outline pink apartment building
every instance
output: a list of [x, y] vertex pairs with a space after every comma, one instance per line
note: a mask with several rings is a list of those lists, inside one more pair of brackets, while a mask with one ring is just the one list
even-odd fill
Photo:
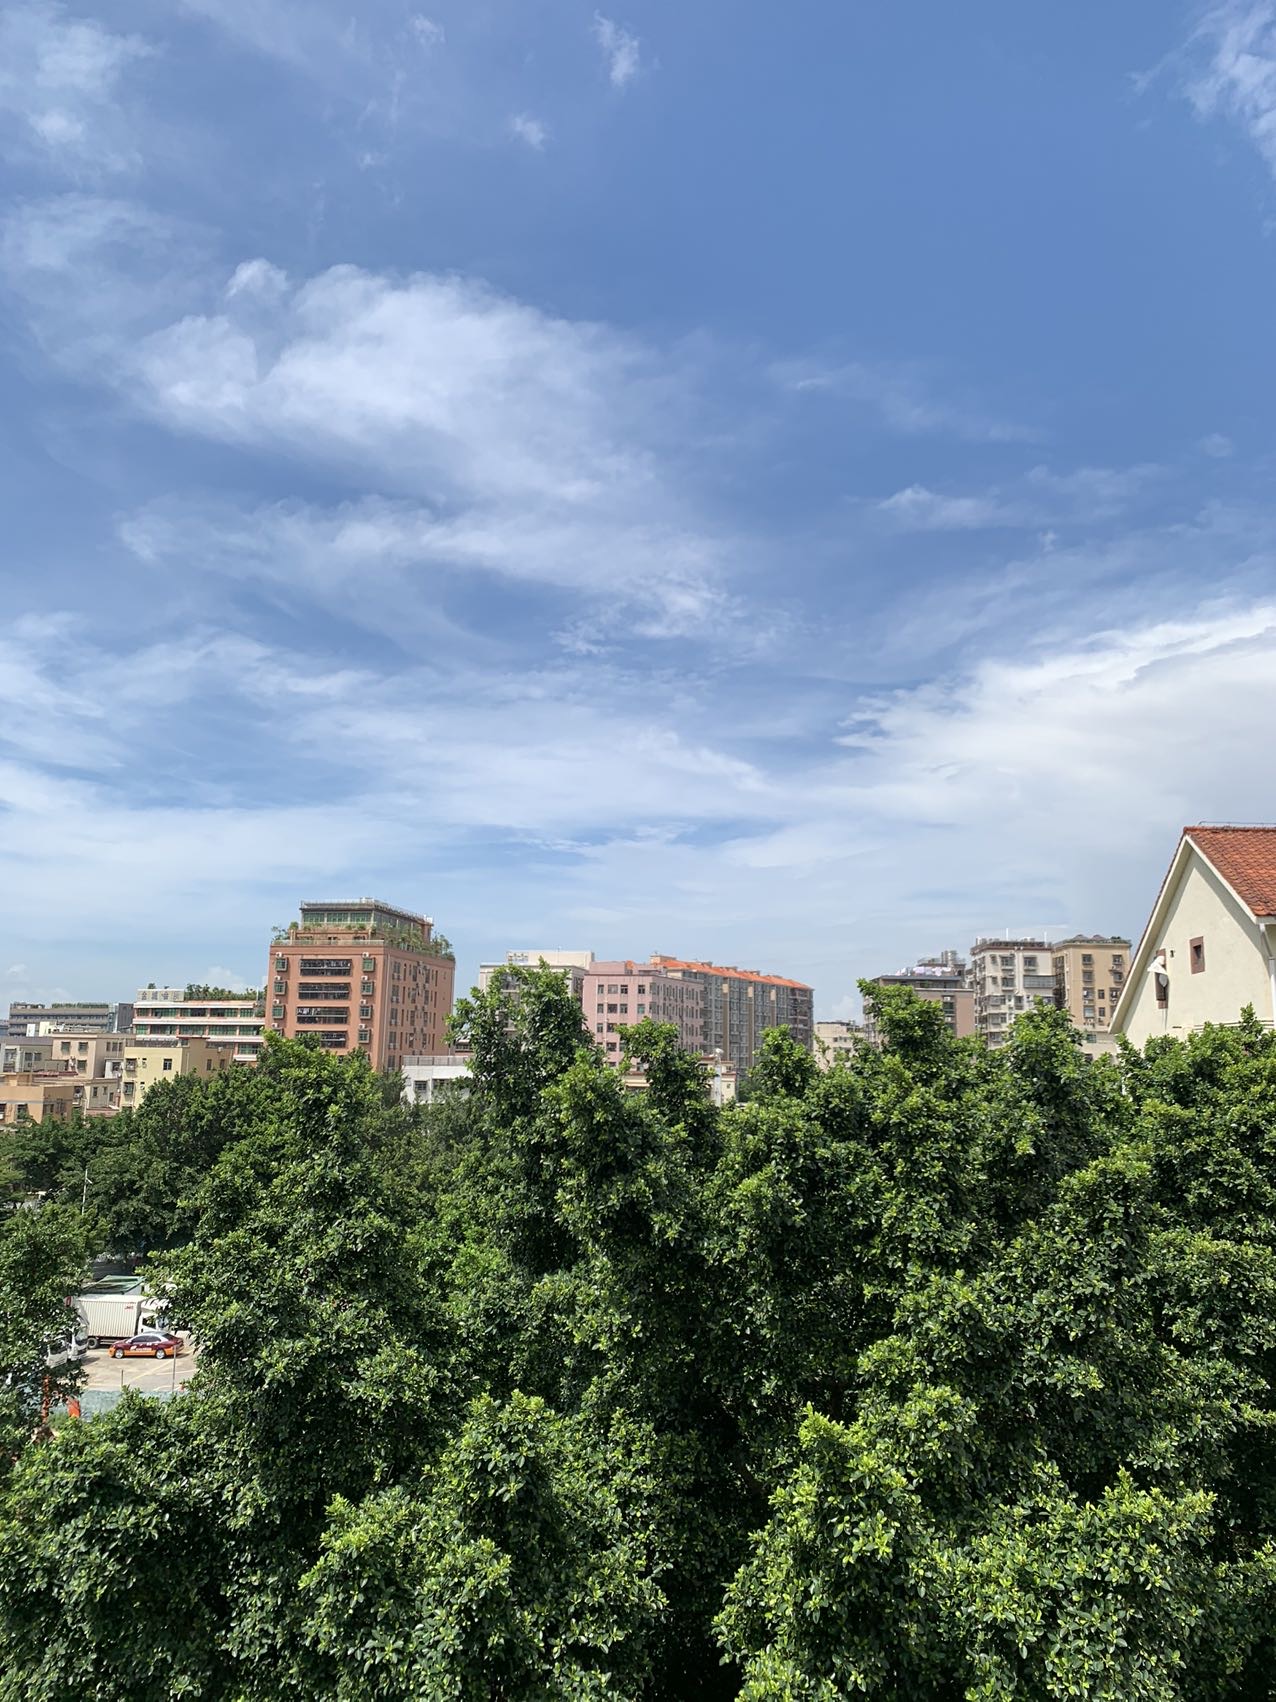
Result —
[[609, 1062], [617, 1063], [622, 1049], [620, 1027], [634, 1025], [647, 1018], [677, 1026], [681, 1044], [692, 1053], [701, 1054], [705, 1049], [703, 988], [652, 965], [628, 961], [594, 962], [584, 974], [581, 998], [586, 1023]]

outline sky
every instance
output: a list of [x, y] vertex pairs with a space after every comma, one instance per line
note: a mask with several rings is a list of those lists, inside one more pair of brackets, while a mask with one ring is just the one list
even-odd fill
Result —
[[1276, 820], [1270, 733], [1276, 722], [1276, 0], [1201, 5], [827, 0], [743, 7], [725, 0], [422, 0], [136, 0], [84, 5], [8, 0], [0, 16], [0, 997], [127, 998], [146, 981], [262, 981], [271, 929], [310, 901], [370, 895], [432, 916], [457, 949], [459, 985], [511, 948], [705, 957], [811, 981], [818, 1015], [853, 1014], [856, 980], [991, 933], [1140, 932], [1184, 823]]

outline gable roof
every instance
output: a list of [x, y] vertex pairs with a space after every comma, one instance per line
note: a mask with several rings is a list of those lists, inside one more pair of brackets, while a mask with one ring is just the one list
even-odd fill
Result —
[[1196, 826], [1184, 829], [1184, 837], [1189, 838], [1256, 918], [1276, 918], [1276, 827], [1219, 826], [1215, 827]]
[[1110, 1023], [1111, 1032], [1118, 1033], [1149, 960], [1152, 943], [1168, 901], [1176, 889], [1182, 869], [1193, 852], [1207, 862], [1238, 901], [1258, 921], [1276, 919], [1276, 827], [1185, 825], [1137, 948]]

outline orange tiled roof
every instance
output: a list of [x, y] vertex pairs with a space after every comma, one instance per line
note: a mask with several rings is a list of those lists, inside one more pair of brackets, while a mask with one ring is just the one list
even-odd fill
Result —
[[1276, 917], [1276, 827], [1232, 826], [1188, 826], [1183, 831], [1256, 917]]
[[707, 962], [684, 960], [653, 953], [651, 961], [654, 966], [699, 972], [721, 977], [731, 977], [748, 981], [793, 988], [805, 991], [812, 991], [808, 985], [795, 980], [752, 970], [744, 970], [731, 966], [720, 966]]

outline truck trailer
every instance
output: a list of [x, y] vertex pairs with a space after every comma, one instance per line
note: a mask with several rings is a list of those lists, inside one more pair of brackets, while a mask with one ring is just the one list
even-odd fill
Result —
[[90, 1346], [99, 1347], [128, 1338], [147, 1328], [156, 1327], [161, 1307], [155, 1297], [147, 1292], [141, 1279], [130, 1277], [108, 1277], [86, 1285], [72, 1302], [80, 1323], [81, 1333], [87, 1338]]

